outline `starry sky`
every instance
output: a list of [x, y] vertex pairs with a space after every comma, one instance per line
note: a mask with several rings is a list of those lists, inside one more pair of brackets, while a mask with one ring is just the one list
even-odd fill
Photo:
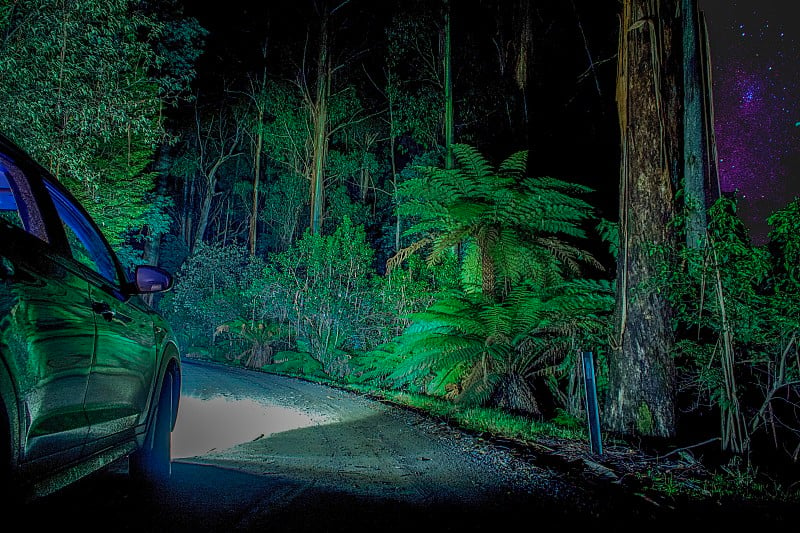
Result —
[[759, 245], [766, 241], [769, 229], [766, 220], [770, 213], [786, 204], [800, 194], [800, 18], [790, 2], [778, 0], [699, 0], [708, 22], [713, 79], [715, 126], [721, 186], [724, 191], [736, 191], [740, 199], [740, 213], [749, 225], [753, 242]]

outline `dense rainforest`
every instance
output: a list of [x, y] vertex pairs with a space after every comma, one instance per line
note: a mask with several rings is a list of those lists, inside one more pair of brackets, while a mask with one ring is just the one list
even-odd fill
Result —
[[797, 465], [800, 454], [800, 199], [790, 200], [770, 217], [769, 243], [755, 246], [737, 212], [738, 196], [720, 192], [714, 174], [707, 53], [702, 19], [694, 1], [431, 0], [383, 2], [306, 0], [287, 3], [229, 0], [222, 9], [169, 0], [1, 0], [0, 13], [0, 128], [63, 182], [85, 205], [128, 267], [148, 262], [175, 272], [175, 289], [150, 301], [172, 322], [185, 357], [203, 357], [247, 367], [436, 397], [460, 410], [489, 407], [528, 419], [582, 429], [586, 416], [580, 352], [594, 353], [604, 428], [612, 435], [684, 445], [708, 441], [726, 461], [752, 468]]

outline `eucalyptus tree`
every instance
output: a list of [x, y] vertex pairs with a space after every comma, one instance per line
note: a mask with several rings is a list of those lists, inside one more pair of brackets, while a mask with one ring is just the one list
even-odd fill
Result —
[[262, 57], [265, 63], [262, 70], [260, 80], [250, 79], [249, 88], [246, 94], [253, 109], [253, 115], [247, 132], [250, 139], [252, 159], [253, 174], [250, 216], [248, 234], [248, 245], [251, 255], [255, 255], [258, 236], [258, 231], [260, 188], [262, 169], [262, 155], [264, 144], [264, 125], [267, 93], [267, 72], [266, 61], [268, 46], [268, 42], [266, 38], [262, 48]]
[[605, 419], [610, 428], [618, 432], [665, 437], [673, 436], [675, 432], [676, 371], [671, 353], [674, 337], [671, 324], [672, 310], [665, 294], [658, 291], [655, 283], [662, 263], [669, 264], [674, 260], [669, 255], [675, 241], [672, 223], [675, 213], [675, 199], [682, 142], [678, 139], [680, 110], [677, 90], [681, 68], [680, 44], [674, 41], [680, 25], [674, 0], [651, 2], [644, 0], [625, 0], [623, 7], [618, 69], [617, 98], [622, 145], [620, 188], [620, 245], [618, 258], [616, 327], [613, 339], [613, 356], [610, 361], [610, 384]]

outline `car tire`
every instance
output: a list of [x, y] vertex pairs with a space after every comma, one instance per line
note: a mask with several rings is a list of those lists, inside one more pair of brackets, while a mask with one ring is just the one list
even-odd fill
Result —
[[174, 378], [169, 371], [165, 376], [155, 411], [155, 415], [145, 439], [144, 446], [129, 457], [129, 471], [134, 480], [150, 485], [157, 486], [163, 485], [171, 478], [171, 437], [173, 408], [172, 410]]

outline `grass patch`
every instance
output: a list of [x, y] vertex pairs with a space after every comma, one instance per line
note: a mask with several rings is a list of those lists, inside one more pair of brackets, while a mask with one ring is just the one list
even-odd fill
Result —
[[390, 402], [422, 411], [429, 415], [442, 419], [462, 429], [522, 441], [533, 441], [544, 436], [584, 442], [589, 440], [585, 428], [576, 427], [573, 419], [562, 416], [550, 421], [538, 421], [524, 416], [512, 414], [499, 409], [479, 407], [463, 407], [452, 401], [433, 396], [377, 388], [361, 384], [345, 384], [328, 382], [339, 387], [358, 393], [371, 395]]

